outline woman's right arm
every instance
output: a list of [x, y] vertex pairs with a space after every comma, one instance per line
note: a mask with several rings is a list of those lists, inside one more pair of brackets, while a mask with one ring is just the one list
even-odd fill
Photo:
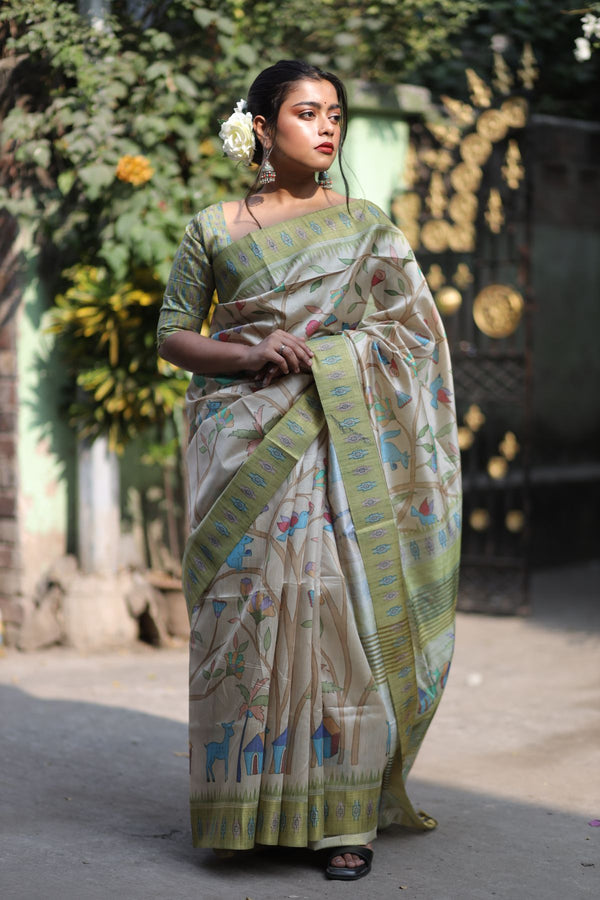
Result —
[[274, 365], [282, 374], [310, 370], [313, 354], [303, 338], [297, 337], [280, 329], [277, 329], [257, 345], [251, 346], [236, 342], [221, 342], [202, 336], [196, 332], [184, 330], [172, 332], [166, 336], [159, 346], [159, 353], [162, 358], [188, 371], [202, 375], [230, 374], [242, 371], [261, 372], [266, 366]]
[[218, 342], [191, 331], [176, 331], [166, 336], [158, 348], [159, 355], [169, 362], [190, 372], [207, 375], [218, 374], [226, 374], [248, 369], [246, 358], [248, 347], [238, 343], [228, 343]]

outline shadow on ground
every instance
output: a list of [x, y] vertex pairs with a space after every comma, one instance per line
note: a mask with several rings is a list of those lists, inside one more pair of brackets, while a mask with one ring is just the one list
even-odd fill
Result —
[[600, 632], [600, 559], [576, 566], [548, 568], [534, 572], [532, 580], [533, 616], [534, 623], [545, 627], [567, 631]]
[[377, 842], [373, 874], [355, 886], [325, 881], [317, 854], [281, 849], [248, 853], [233, 861], [217, 861], [210, 851], [195, 851], [190, 846], [187, 810], [187, 732], [185, 725], [162, 717], [92, 703], [37, 699], [12, 686], [0, 687], [2, 715], [2, 838], [0, 886], [4, 897], [14, 900], [95, 900], [118, 897], [128, 900], [173, 900], [277, 900], [348, 896], [387, 900], [396, 896], [421, 900], [474, 900], [488, 897], [557, 900], [598, 896], [597, 840], [600, 829], [592, 829], [582, 817], [486, 794], [477, 794], [415, 780], [409, 788], [415, 803], [440, 819], [441, 826], [429, 835], [415, 835], [396, 828], [385, 832]]

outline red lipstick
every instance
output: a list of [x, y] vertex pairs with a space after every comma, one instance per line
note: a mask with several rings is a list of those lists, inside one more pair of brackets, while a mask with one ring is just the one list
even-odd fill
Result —
[[333, 153], [334, 149], [334, 145], [329, 142], [325, 142], [315, 148], [317, 150], [329, 154]]

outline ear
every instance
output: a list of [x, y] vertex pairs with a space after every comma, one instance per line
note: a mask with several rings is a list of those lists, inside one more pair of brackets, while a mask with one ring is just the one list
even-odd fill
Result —
[[271, 140], [266, 125], [266, 118], [260, 115], [254, 117], [253, 123], [256, 135], [265, 150], [271, 146]]

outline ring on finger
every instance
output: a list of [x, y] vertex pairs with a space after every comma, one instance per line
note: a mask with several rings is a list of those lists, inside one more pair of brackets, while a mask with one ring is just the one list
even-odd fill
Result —
[[282, 355], [287, 348], [287, 345], [283, 344], [282, 344], [279, 350], [279, 353]]

